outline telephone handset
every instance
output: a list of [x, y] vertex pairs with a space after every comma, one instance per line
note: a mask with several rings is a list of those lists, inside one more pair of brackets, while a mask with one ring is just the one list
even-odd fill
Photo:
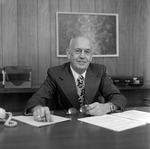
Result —
[[[12, 119], [12, 113], [10, 112], [6, 112], [4, 109], [0, 108], [0, 121], [6, 122], [4, 124], [4, 126], [9, 127], [13, 127], [17, 126], [17, 122], [15, 121], [10, 120]], [[8, 115], [8, 119], [6, 119], [6, 115]]]

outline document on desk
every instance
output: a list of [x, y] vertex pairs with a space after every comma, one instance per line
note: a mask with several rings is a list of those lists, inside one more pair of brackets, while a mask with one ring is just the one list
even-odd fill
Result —
[[141, 122], [134, 120], [124, 118], [111, 115], [105, 115], [101, 116], [96, 116], [84, 118], [77, 119], [80, 121], [95, 125], [105, 128], [115, 131], [122, 131], [133, 128], [147, 124], [145, 122]]
[[115, 113], [112, 115], [117, 116], [129, 119], [136, 120], [142, 122], [150, 123], [150, 113], [149, 112], [145, 112], [137, 110], [128, 110], [130, 111], [125, 111], [121, 113]]
[[19, 121], [33, 126], [40, 127], [53, 124], [66, 121], [71, 120], [70, 118], [67, 118], [59, 116], [53, 115], [52, 118], [53, 118], [53, 122], [38, 122], [34, 120], [33, 116], [13, 116], [13, 119]]

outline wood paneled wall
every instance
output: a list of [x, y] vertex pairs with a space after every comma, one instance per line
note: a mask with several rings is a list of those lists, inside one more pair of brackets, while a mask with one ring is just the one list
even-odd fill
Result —
[[57, 58], [56, 53], [56, 11], [77, 12], [85, 12], [108, 13], [119, 13], [119, 57], [113, 58], [94, 58], [93, 62], [105, 64], [108, 69], [108, 74], [112, 76], [116, 75], [119, 76], [144, 76], [146, 82], [150, 83], [150, 0], [0, 0], [0, 66], [20, 66], [24, 65], [27, 66], [31, 66], [32, 72], [32, 86], [39, 86], [43, 81], [45, 79], [47, 70], [49, 67], [58, 65], [68, 61], [67, 58]]

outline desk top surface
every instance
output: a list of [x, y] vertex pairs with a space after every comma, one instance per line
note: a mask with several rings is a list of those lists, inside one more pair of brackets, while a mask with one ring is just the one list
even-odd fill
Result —
[[[20, 87], [16, 88], [3, 88], [5, 87], [1, 88], [0, 86], [0, 93], [6, 94], [7, 93], [34, 93], [38, 90], [40, 86], [34, 86], [36, 87], [26, 88], [18, 88]], [[150, 84], [145, 84], [141, 86], [129, 86], [125, 85], [115, 86], [120, 90], [132, 90], [139, 89], [137, 90], [142, 89], [140, 90], [146, 89], [150, 89]]]
[[[32, 148], [41, 149], [47, 149], [51, 148], [56, 149], [97, 149], [101, 148], [102, 149], [150, 149], [150, 124], [127, 130], [121, 132], [117, 132], [100, 127], [85, 123], [77, 120], [81, 115], [76, 116], [72, 116], [72, 120], [51, 125], [38, 128], [19, 122], [17, 127], [12, 128], [8, 128], [4, 127], [3, 123], [0, 123], [0, 149], [28, 149]], [[133, 109], [150, 112], [150, 107], [140, 107], [138, 108], [131, 108]], [[62, 111], [57, 111], [54, 114], [65, 116]], [[16, 113], [13, 115], [17, 115], [20, 113]]]

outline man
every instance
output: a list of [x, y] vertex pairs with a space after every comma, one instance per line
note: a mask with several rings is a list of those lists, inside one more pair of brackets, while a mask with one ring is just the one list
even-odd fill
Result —
[[[38, 121], [51, 121], [51, 116], [50, 112], [51, 108], [59, 104], [63, 109], [69, 109], [73, 107], [79, 109], [84, 105], [87, 114], [92, 115], [103, 115], [107, 113], [113, 112], [117, 110], [124, 111], [126, 103], [126, 99], [114, 85], [110, 77], [106, 73], [106, 68], [104, 65], [96, 64], [91, 63], [93, 54], [93, 45], [91, 41], [85, 37], [81, 36], [79, 37], [73, 38], [70, 42], [69, 48], [66, 50], [67, 56], [70, 62], [66, 63], [62, 65], [50, 68], [47, 73], [48, 75], [46, 79], [39, 89], [29, 100], [26, 105], [25, 109], [25, 113], [32, 112], [35, 120]], [[100, 102], [100, 98], [104, 96], [105, 102]], [[83, 75], [80, 77], [84, 80], [77, 81], [79, 75]], [[82, 90], [78, 89], [78, 84]], [[82, 84], [85, 86], [82, 88]], [[49, 107], [47, 106], [49, 102]]]

